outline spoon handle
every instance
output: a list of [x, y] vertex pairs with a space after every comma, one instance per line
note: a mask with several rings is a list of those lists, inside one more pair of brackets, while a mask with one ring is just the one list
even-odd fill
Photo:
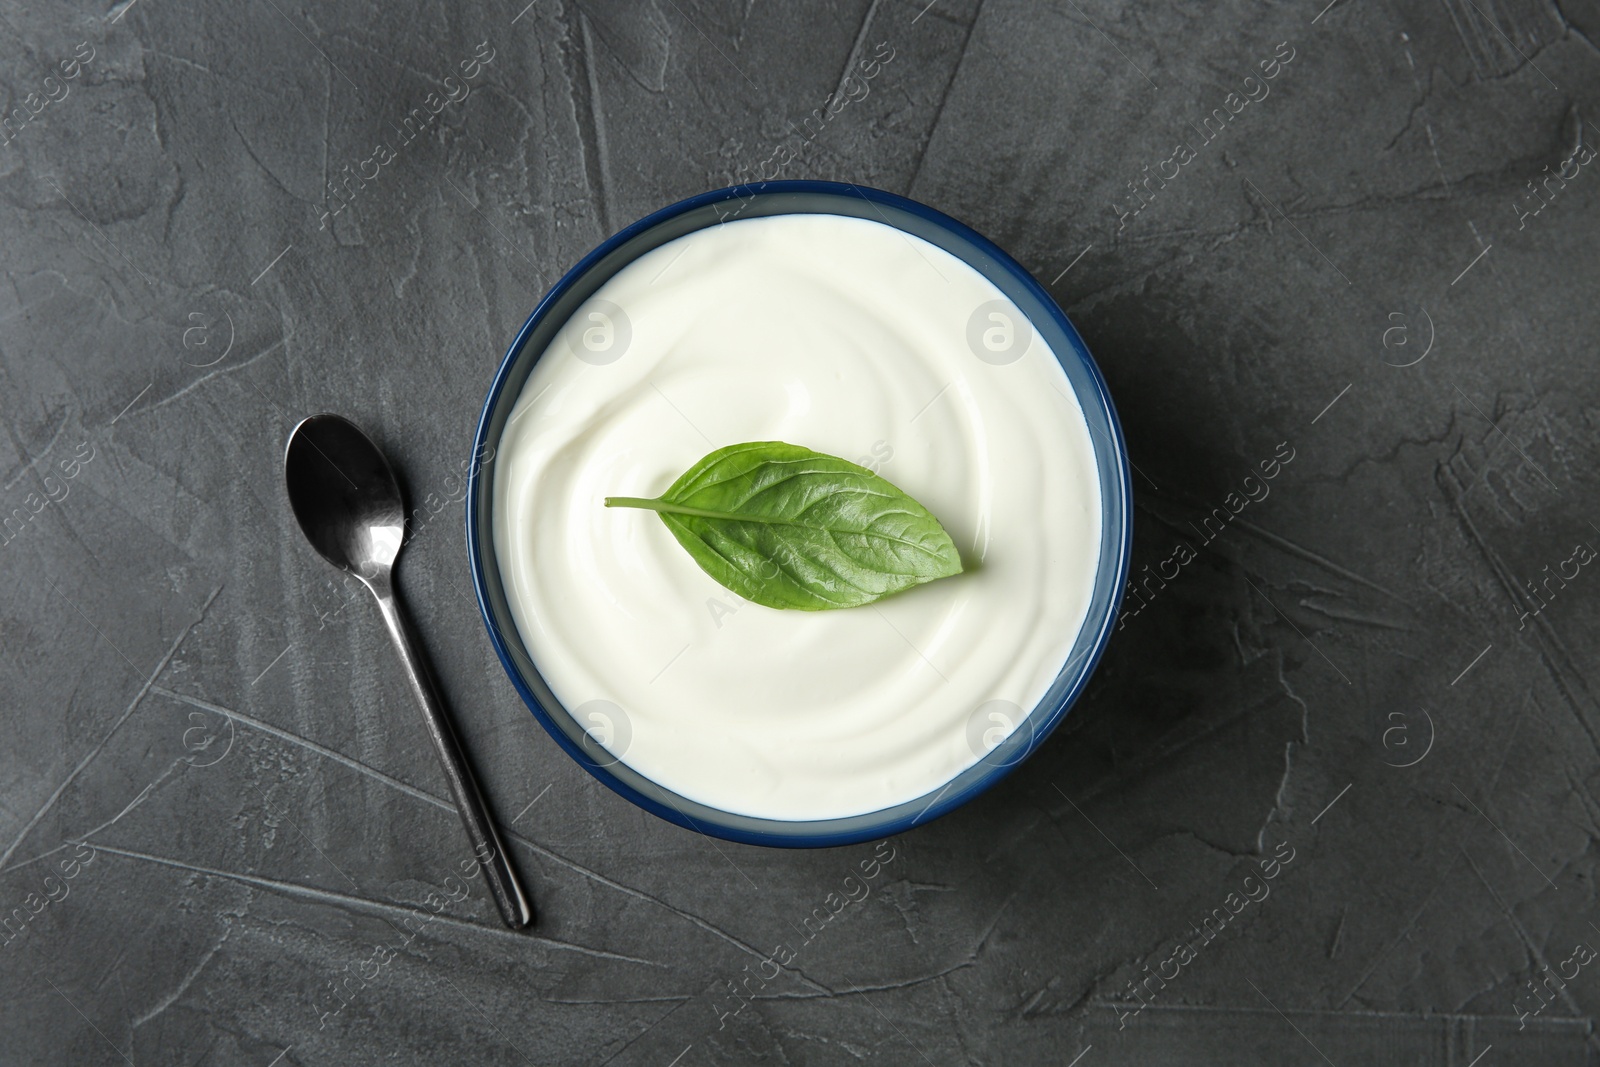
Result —
[[414, 635], [387, 575], [368, 583], [374, 593], [437, 752], [475, 856], [507, 925], [518, 930], [533, 922], [532, 908], [507, 855], [475, 780], [466, 761]]

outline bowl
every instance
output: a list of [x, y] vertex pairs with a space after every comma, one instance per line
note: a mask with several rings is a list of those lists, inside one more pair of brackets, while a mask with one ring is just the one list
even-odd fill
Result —
[[[489, 638], [514, 687], [543, 727], [571, 758], [610, 789], [662, 819], [704, 834], [744, 843], [791, 847], [826, 847], [888, 837], [927, 822], [969, 801], [1011, 772], [1051, 734], [1086, 685], [1111, 635], [1129, 566], [1132, 510], [1130, 466], [1120, 425], [1103, 379], [1077, 331], [1037, 280], [999, 247], [961, 223], [925, 205], [891, 193], [849, 184], [814, 181], [774, 181], [706, 192], [657, 211], [608, 238], [565, 274], [538, 304], [510, 346], [493, 380], [476, 431], [468, 477], [466, 538], [473, 583]], [[615, 273], [641, 255], [689, 233], [728, 221], [796, 213], [841, 215], [887, 224], [938, 246], [984, 275], [1026, 315], [1032, 327], [1057, 357], [1081, 407], [1090, 432], [1102, 501], [1100, 552], [1087, 615], [1070, 654], [1047, 693], [998, 746], [935, 791], [905, 803], [861, 815], [812, 821], [783, 821], [723, 811], [690, 800], [644, 777], [597, 745], [588, 727], [556, 698], [523, 644], [506, 599], [493, 542], [493, 475], [485, 471], [530, 371], [575, 310]]]

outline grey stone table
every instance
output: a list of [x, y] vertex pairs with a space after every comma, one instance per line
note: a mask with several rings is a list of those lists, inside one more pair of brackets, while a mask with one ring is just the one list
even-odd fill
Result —
[[[1578, 1064], [1598, 1061], [1600, 796], [1595, 337], [1600, 331], [1600, 7], [1577, 0], [1255, 2], [594, 0], [421, 5], [143, 0], [104, 7], [0, 4], [5, 116], [0, 129], [0, 590], [0, 1062], [8, 1064], [718, 1063], [1059, 1064]], [[493, 368], [542, 291], [601, 238], [664, 203], [739, 179], [839, 178], [911, 195], [969, 222], [1009, 248], [1073, 315], [1112, 385], [1136, 466], [1135, 590], [1097, 677], [1064, 726], [1018, 773], [962, 811], [881, 844], [799, 853], [719, 843], [658, 821], [598, 786], [540, 731], [497, 665], [470, 594], [459, 473]], [[401, 468], [420, 514], [400, 578], [540, 914], [530, 935], [503, 930], [481, 880], [458, 878], [466, 844], [371, 604], [300, 541], [279, 485], [280, 450], [295, 420], [328, 408], [369, 426]]]

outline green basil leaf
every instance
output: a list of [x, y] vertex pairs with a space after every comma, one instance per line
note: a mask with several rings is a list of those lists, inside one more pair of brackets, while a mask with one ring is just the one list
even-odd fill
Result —
[[659, 498], [607, 497], [606, 506], [654, 510], [683, 547], [709, 576], [745, 599], [768, 607], [820, 610], [864, 605], [919, 584], [963, 572], [957, 547], [939, 522], [919, 503], [885, 479], [849, 461], [783, 442], [751, 442], [719, 448], [696, 463]]

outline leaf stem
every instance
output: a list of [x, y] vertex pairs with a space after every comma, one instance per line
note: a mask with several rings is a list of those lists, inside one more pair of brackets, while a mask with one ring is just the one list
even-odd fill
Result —
[[681, 505], [657, 498], [653, 499], [632, 497], [607, 497], [604, 502], [606, 507], [632, 507], [662, 513], [692, 516], [730, 521], [751, 522], [779, 525], [805, 525], [791, 520], [698, 508]]
[[629, 507], [657, 511], [666, 506], [663, 501], [656, 499], [632, 497], [606, 497], [603, 504], [607, 507]]

